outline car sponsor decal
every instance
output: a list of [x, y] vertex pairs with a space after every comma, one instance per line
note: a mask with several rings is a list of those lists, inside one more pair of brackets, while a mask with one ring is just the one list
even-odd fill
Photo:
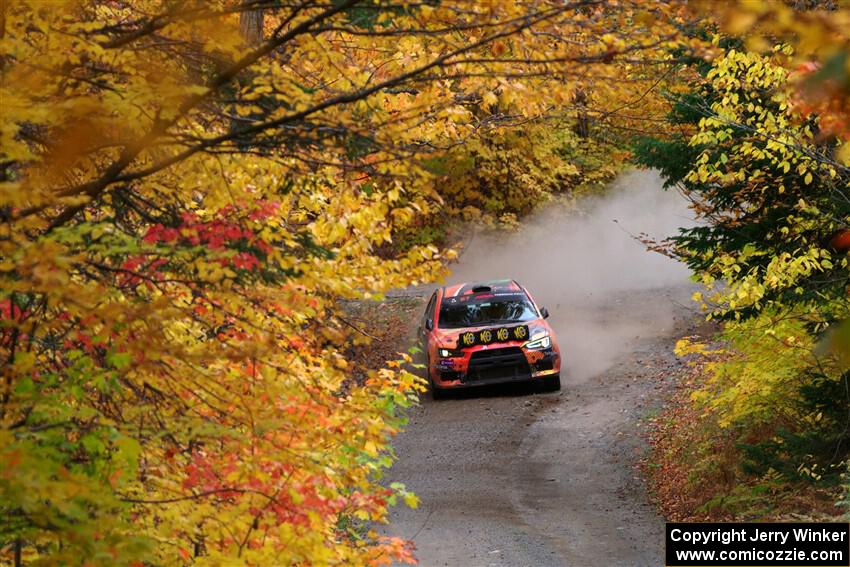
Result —
[[458, 348], [466, 348], [479, 345], [520, 340], [527, 340], [529, 333], [527, 325], [513, 327], [502, 327], [472, 332], [472, 331], [465, 332], [460, 335], [458, 339]]
[[482, 299], [497, 298], [506, 298], [520, 300], [526, 300], [528, 297], [516, 291], [496, 291], [491, 293], [483, 294], [482, 293], [450, 296], [445, 297], [443, 301], [448, 304], [454, 305], [458, 304], [473, 303], [481, 302]]

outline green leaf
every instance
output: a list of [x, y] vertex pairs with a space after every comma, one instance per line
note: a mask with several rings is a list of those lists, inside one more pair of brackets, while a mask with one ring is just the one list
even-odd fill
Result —
[[107, 355], [106, 359], [107, 363], [115, 368], [120, 370], [128, 367], [131, 362], [131, 358], [129, 353], [112, 351]]

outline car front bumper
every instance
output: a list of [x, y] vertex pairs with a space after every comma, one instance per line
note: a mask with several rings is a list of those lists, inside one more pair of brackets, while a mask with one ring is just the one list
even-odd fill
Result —
[[488, 366], [488, 370], [494, 371], [485, 373], [474, 367], [470, 372], [470, 363], [473, 354], [468, 352], [464, 357], [447, 358], [439, 359], [430, 369], [432, 383], [437, 387], [447, 389], [464, 388], [494, 384], [526, 381], [560, 374], [560, 354], [556, 347], [543, 350], [528, 350], [522, 349], [526, 364], [521, 368], [511, 371], [499, 366], [499, 360]]

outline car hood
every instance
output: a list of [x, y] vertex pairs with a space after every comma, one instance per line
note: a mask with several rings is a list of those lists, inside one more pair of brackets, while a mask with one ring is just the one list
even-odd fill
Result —
[[551, 333], [551, 327], [541, 318], [532, 320], [514, 323], [495, 325], [486, 325], [462, 328], [444, 329], [438, 328], [435, 333], [439, 346], [447, 348], [456, 348], [459, 338], [463, 333], [480, 331], [489, 328], [514, 327], [526, 324], [529, 328], [529, 336], [531, 340], [538, 334], [542, 332]]

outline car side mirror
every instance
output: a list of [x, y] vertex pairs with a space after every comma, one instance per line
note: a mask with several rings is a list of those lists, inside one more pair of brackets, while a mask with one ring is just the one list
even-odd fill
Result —
[[429, 318], [425, 320], [425, 327], [426, 329], [431, 330], [433, 329], [433, 320]]
[[543, 318], [546, 319], [548, 318], [550, 314], [547, 308], [543, 307], [541, 307], [540, 312]]

